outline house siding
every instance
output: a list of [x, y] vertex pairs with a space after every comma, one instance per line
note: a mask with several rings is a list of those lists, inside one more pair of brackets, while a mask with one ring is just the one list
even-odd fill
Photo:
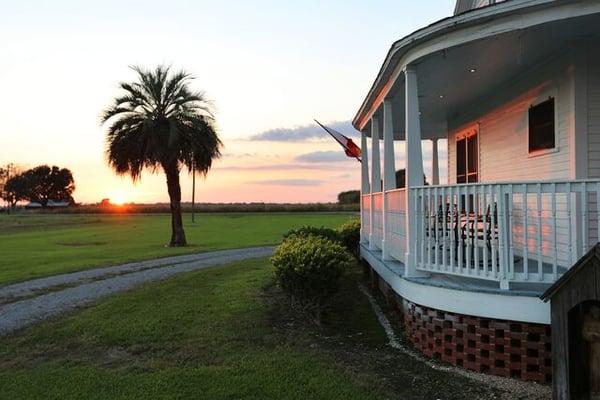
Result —
[[[542, 68], [538, 68], [515, 79], [510, 86], [498, 89], [495, 96], [483, 99], [479, 103], [463, 108], [468, 111], [449, 119], [448, 150], [448, 179], [450, 183], [456, 183], [456, 138], [466, 129], [470, 129], [474, 126], [479, 126], [479, 181], [485, 182], [562, 179], [571, 179], [570, 146], [572, 107], [572, 73], [569, 69], [567, 56], [560, 60], [556, 60]], [[530, 106], [549, 97], [555, 96], [556, 112], [556, 141], [558, 148], [557, 152], [531, 158], [528, 152], [528, 110]], [[600, 161], [600, 140], [598, 146], [598, 158]], [[597, 125], [600, 129], [600, 113]], [[600, 175], [600, 162], [598, 171]]]
[[[598, 43], [594, 45], [588, 45], [586, 49], [586, 54], [585, 61], [588, 67], [581, 72], [586, 74], [585, 85], [585, 96], [587, 104], [586, 112], [587, 132], [587, 178], [600, 178], [600, 57], [595, 50]], [[598, 225], [597, 204], [595, 195], [588, 195], [589, 209], [593, 211], [590, 216], [589, 230], [590, 244], [598, 242]]]
[[596, 51], [588, 51], [587, 88], [587, 115], [588, 169], [588, 178], [600, 178], [600, 56]]
[[[573, 144], [573, 69], [569, 53], [554, 58], [512, 80], [510, 84], [498, 87], [491, 96], [463, 109], [465, 111], [449, 119], [448, 148], [448, 182], [456, 183], [456, 139], [464, 131], [477, 127], [479, 132], [479, 182], [542, 181], [574, 178], [571, 158], [571, 148]], [[530, 157], [528, 149], [528, 111], [530, 106], [548, 98], [555, 97], [556, 152]], [[523, 256], [526, 247], [531, 255], [537, 251], [537, 199], [535, 194], [529, 194], [526, 199], [524, 195], [515, 195], [512, 220], [515, 254]], [[566, 266], [571, 264], [568, 227], [570, 218], [567, 208], [567, 195], [558, 195], [557, 200], [557, 230], [558, 264]], [[553, 235], [549, 234], [552, 230], [551, 195], [541, 195], [541, 217], [543, 234], [541, 245], [544, 262], [551, 262], [554, 256]], [[529, 266], [531, 272], [537, 271], [537, 262]], [[576, 238], [571, 236], [571, 246], [576, 246]], [[527, 204], [527, 224], [525, 224], [525, 204]], [[525, 238], [525, 226], [527, 226], [527, 242]]]

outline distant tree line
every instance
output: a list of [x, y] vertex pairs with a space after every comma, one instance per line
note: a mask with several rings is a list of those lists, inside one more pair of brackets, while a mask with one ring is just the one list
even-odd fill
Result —
[[[349, 191], [345, 191], [338, 194], [338, 204], [360, 204], [360, 190], [351, 190]], [[400, 189], [406, 187], [406, 173], [405, 169], [401, 169], [396, 171], [395, 175], [396, 183], [396, 188]], [[425, 175], [423, 175], [423, 185], [429, 185], [429, 184]], [[383, 181], [381, 181], [381, 187], [383, 187]]]
[[47, 207], [49, 200], [58, 201], [65, 201], [71, 203], [75, 203], [72, 195], [75, 189], [75, 185], [72, 172], [68, 169], [55, 166], [41, 165], [34, 168], [23, 171], [11, 164], [0, 169], [0, 197], [8, 203], [11, 208], [15, 207], [19, 201], [26, 201], [39, 203], [43, 207]]
[[351, 190], [349, 191], [345, 191], [338, 194], [338, 203], [341, 204], [359, 204], [360, 202], [360, 191], [358, 190]]

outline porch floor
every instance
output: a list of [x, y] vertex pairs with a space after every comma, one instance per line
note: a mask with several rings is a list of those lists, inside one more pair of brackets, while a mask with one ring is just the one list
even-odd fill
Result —
[[[498, 282], [487, 280], [432, 272], [427, 277], [411, 278], [405, 278], [405, 264], [396, 260], [391, 260], [381, 261], [383, 253], [379, 250], [369, 250], [366, 244], [361, 244], [361, 251], [367, 253], [376, 259], [392, 272], [405, 280], [425, 285], [442, 288], [465, 291], [495, 294], [513, 296], [522, 296], [539, 297], [551, 284], [536, 282], [535, 278], [537, 270], [537, 260], [533, 260], [529, 259], [529, 271], [532, 275], [531, 282], [523, 283], [511, 282], [509, 290], [500, 289]], [[523, 272], [523, 258], [515, 256], [515, 272]], [[548, 264], [544, 263], [543, 268], [545, 272], [552, 272], [552, 266]]]

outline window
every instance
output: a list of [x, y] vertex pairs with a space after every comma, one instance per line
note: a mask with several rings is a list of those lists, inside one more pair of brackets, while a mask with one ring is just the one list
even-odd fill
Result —
[[456, 183], [471, 183], [478, 182], [478, 147], [476, 130], [471, 133], [471, 134], [462, 138], [457, 140], [456, 145]]
[[555, 103], [554, 98], [549, 98], [548, 100], [530, 107], [529, 112], [529, 153], [536, 152], [542, 150], [555, 149]]

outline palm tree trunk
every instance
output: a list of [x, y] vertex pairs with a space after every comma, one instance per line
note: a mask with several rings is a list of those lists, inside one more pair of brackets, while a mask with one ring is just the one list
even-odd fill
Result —
[[181, 191], [179, 177], [179, 170], [176, 164], [163, 165], [167, 179], [167, 183], [170, 200], [171, 222], [172, 231], [170, 245], [172, 247], [186, 246], [187, 244], [185, 234], [183, 227], [181, 208]]

